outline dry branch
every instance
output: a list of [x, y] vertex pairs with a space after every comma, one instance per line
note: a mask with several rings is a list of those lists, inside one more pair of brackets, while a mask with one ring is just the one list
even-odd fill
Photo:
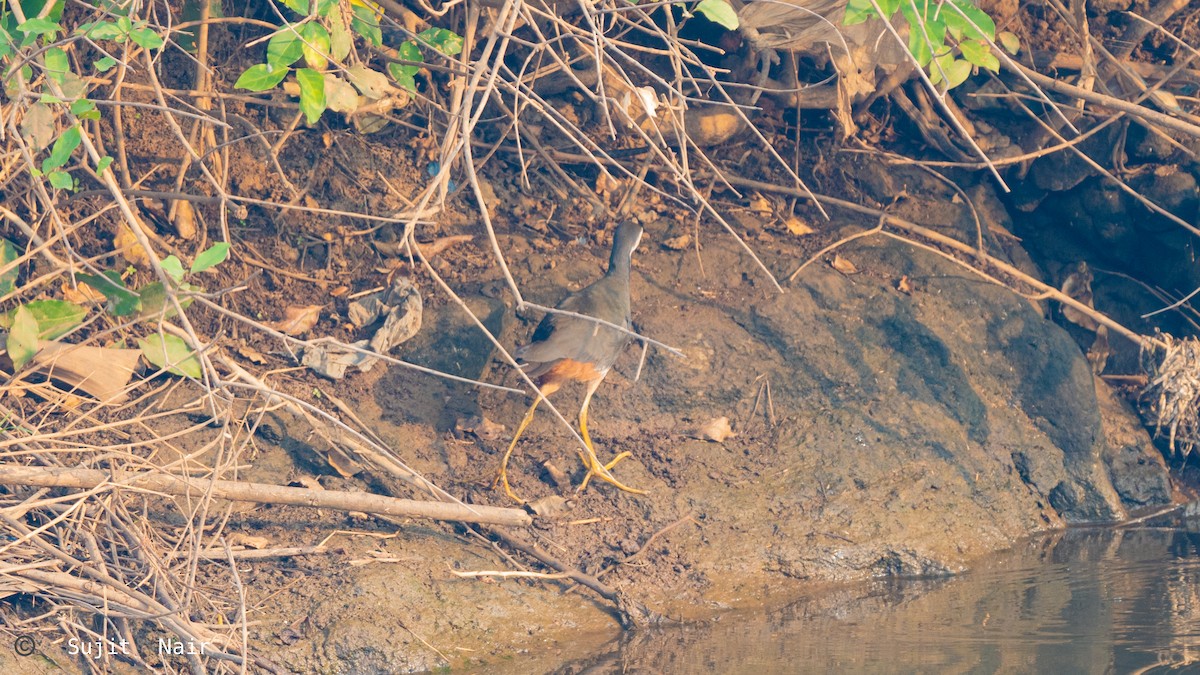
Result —
[[236, 501], [289, 505], [363, 512], [386, 516], [427, 518], [435, 520], [527, 527], [532, 521], [526, 512], [519, 509], [402, 499], [366, 493], [353, 493], [297, 488], [268, 484], [184, 477], [161, 473], [112, 474], [94, 469], [26, 466], [0, 463], [0, 484], [92, 489], [106, 484], [168, 494], [192, 496], [206, 494], [212, 497]]

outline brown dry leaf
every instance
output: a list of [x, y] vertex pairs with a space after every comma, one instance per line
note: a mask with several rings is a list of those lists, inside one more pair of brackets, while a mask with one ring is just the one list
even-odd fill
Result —
[[350, 478], [362, 471], [362, 467], [354, 460], [337, 448], [331, 448], [326, 454], [326, 459], [330, 466], [334, 468], [343, 478]]
[[122, 255], [128, 263], [143, 269], [149, 268], [150, 264], [149, 256], [132, 231], [125, 223], [119, 226], [113, 242], [115, 248], [120, 251]]
[[666, 239], [662, 244], [663, 247], [672, 250], [682, 250], [687, 248], [691, 245], [692, 239], [690, 234], [684, 234]]
[[543, 463], [543, 467], [556, 487], [561, 489], [570, 486], [570, 481], [569, 476], [561, 469], [556, 466], [552, 461], [547, 460]]
[[773, 213], [772, 205], [769, 199], [759, 193], [755, 193], [750, 199], [749, 210], [754, 213], [762, 215], [769, 215]]
[[473, 236], [469, 235], [456, 235], [452, 236], [441, 237], [428, 244], [417, 244], [420, 251], [426, 258], [430, 258], [457, 244], [469, 242], [473, 240]]
[[699, 430], [699, 437], [706, 440], [720, 443], [735, 435], [731, 427], [728, 417], [723, 416], [711, 420], [703, 425]]
[[235, 532], [228, 537], [228, 541], [231, 546], [242, 546], [253, 549], [260, 550], [267, 548], [271, 542], [266, 537], [244, 534], [245, 533]]
[[[1075, 271], [1068, 275], [1064, 281], [1061, 289], [1063, 293], [1087, 307], [1093, 307], [1093, 295], [1092, 286], [1093, 276], [1086, 262], [1080, 262]], [[1088, 330], [1095, 331], [1099, 325], [1095, 319], [1083, 311], [1063, 303], [1061, 310], [1063, 315], [1067, 320]]]
[[340, 286], [329, 292], [332, 297], [339, 298], [349, 293], [350, 289], [348, 286]]
[[310, 476], [302, 476], [295, 480], [294, 482], [305, 488], [312, 490], [320, 491], [324, 489], [317, 478]]
[[240, 356], [257, 365], [263, 365], [268, 362], [267, 358], [262, 353], [255, 349], [246, 345], [242, 345], [237, 347], [236, 351]]
[[718, 145], [728, 140], [745, 128], [743, 119], [739, 115], [722, 110], [708, 109], [688, 114], [685, 119], [685, 129], [690, 140], [702, 147], [709, 147]]
[[897, 290], [907, 295], [912, 295], [913, 289], [908, 277], [905, 275], [900, 278], [897, 284]]
[[180, 237], [187, 240], [191, 240], [195, 238], [197, 234], [195, 210], [191, 202], [184, 200], [176, 201], [174, 219], [173, 223], [177, 233]]
[[465, 419], [461, 419], [456, 422], [456, 428], [458, 432], [472, 434], [483, 440], [494, 440], [500, 438], [505, 435], [506, 427], [502, 424], [497, 423], [490, 420], [485, 417], [477, 416], [472, 416]]
[[802, 236], [814, 233], [814, 229], [803, 220], [796, 216], [791, 216], [784, 222], [789, 232], [797, 236]]
[[86, 392], [102, 402], [117, 403], [126, 400], [127, 396], [124, 391], [136, 371], [141, 353], [140, 349], [109, 349], [88, 345], [69, 344], [56, 342], [39, 342], [39, 350], [32, 362], [40, 373], [44, 373], [53, 381], [68, 385], [72, 390]]
[[285, 316], [283, 320], [276, 322], [267, 322], [267, 326], [291, 336], [298, 336], [308, 332], [314, 327], [319, 319], [323, 305], [311, 305], [307, 306], [290, 306], [285, 309]]
[[567, 510], [568, 500], [558, 495], [548, 495], [525, 505], [535, 514], [542, 517], [550, 517], [562, 514]]
[[1106, 326], [1102, 325], [1098, 325], [1096, 331], [1096, 336], [1094, 341], [1087, 353], [1087, 359], [1092, 367], [1093, 373], [1097, 375], [1101, 375], [1111, 354], [1111, 351], [1108, 338], [1108, 330]]
[[69, 302], [82, 305], [103, 302], [105, 299], [103, 294], [86, 284], [81, 284], [73, 288], [69, 282], [63, 282], [61, 287], [63, 299]]
[[595, 190], [598, 195], [605, 196], [609, 194], [620, 187], [620, 182], [609, 174], [602, 171], [597, 176], [595, 186]]
[[858, 273], [858, 270], [854, 264], [839, 254], [836, 253], [831, 265], [834, 269], [845, 275], [852, 275]]

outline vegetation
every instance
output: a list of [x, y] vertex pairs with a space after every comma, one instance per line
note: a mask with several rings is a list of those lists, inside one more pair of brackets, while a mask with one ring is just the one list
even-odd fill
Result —
[[[246, 618], [238, 601], [213, 590], [227, 587], [236, 567], [204, 575], [198, 561], [224, 545], [222, 508], [182, 504], [131, 486], [137, 473], [234, 479], [267, 411], [283, 407], [309, 425], [328, 461], [341, 475], [354, 476], [364, 468], [412, 486], [415, 497], [457, 501], [363, 429], [311, 371], [280, 384], [277, 373], [311, 370], [333, 379], [361, 365], [365, 355], [408, 366], [355, 334], [385, 315], [396, 324], [420, 323], [394, 277], [424, 274], [424, 290], [457, 302], [452, 271], [430, 261], [448, 246], [439, 222], [476, 222], [517, 309], [551, 310], [527, 302], [511, 273], [493, 219], [502, 202], [485, 172], [507, 176], [524, 192], [553, 196], [521, 213], [528, 222], [580, 224], [639, 216], [709, 224], [737, 237], [756, 267], [747, 274], [781, 290], [782, 277], [757, 255], [732, 213], [768, 210], [782, 232], [798, 238], [814, 230], [833, 208], [878, 220], [877, 230], [935, 249], [956, 262], [1029, 296], [1054, 299], [1085, 317], [1077, 325], [1126, 335], [1151, 351], [1190, 354], [1190, 343], [1140, 335], [1090, 306], [1090, 295], [1068, 292], [993, 258], [978, 226], [975, 237], [937, 240], [937, 235], [850, 194], [827, 195], [809, 187], [828, 167], [825, 155], [844, 147], [888, 161], [927, 162], [928, 171], [989, 172], [999, 186], [1018, 176], [1032, 160], [1057, 153], [1077, 153], [1085, 135], [1121, 119], [1196, 148], [1195, 98], [1172, 96], [1169, 75], [1128, 95], [1094, 85], [1105, 68], [1125, 68], [1130, 60], [1097, 56], [1087, 24], [1065, 10], [1046, 23], [1082, 34], [1078, 81], [1036, 72], [1041, 48], [1058, 38], [1030, 34], [1020, 13], [994, 17], [969, 0], [731, 4], [726, 0], [676, 2], [266, 0], [237, 5], [11, 0], [0, 9], [0, 69], [3, 72], [0, 338], [10, 378], [0, 410], [7, 421], [1, 465], [45, 471], [3, 495], [12, 571], [1, 573], [67, 619], [57, 626], [81, 636], [98, 612], [106, 634], [131, 635], [137, 629], [218, 642], [208, 668], [271, 662], [252, 651], [235, 623]], [[405, 258], [348, 279], [331, 262], [303, 265], [309, 251], [358, 246], [356, 255]], [[1174, 435], [1194, 432], [1196, 402], [1156, 380]], [[79, 467], [111, 472], [111, 482], [88, 486], [49, 482], [52, 470]], [[1194, 232], [1195, 226], [1131, 187], [1117, 171], [1106, 176], [1168, 222]], [[144, 527], [145, 513], [170, 513], [180, 532]], [[354, 323], [361, 295], [379, 302], [366, 324]], [[611, 601], [618, 595], [596, 579], [578, 573], [577, 580]], [[275, 298], [247, 297], [250, 283], [270, 286]], [[1004, 123], [978, 102], [1001, 98]], [[846, 242], [828, 235], [816, 257]], [[1022, 148], [1017, 141], [1032, 129], [1040, 145]], [[1187, 372], [1193, 359], [1171, 360], [1171, 372]], [[289, 283], [312, 283], [320, 292], [290, 291]], [[801, 131], [816, 114], [819, 138]], [[175, 447], [184, 429], [196, 447]]]

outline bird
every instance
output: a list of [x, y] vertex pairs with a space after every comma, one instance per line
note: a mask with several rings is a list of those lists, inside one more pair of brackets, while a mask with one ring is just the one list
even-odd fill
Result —
[[634, 222], [622, 222], [616, 227], [608, 268], [604, 276], [590, 285], [566, 296], [556, 308], [582, 317], [550, 312], [538, 324], [529, 343], [516, 350], [515, 355], [520, 366], [537, 387], [539, 393], [523, 418], [502, 460], [498, 480], [509, 497], [520, 503], [526, 502], [513, 492], [507, 477], [508, 463], [520, 437], [530, 423], [541, 400], [557, 391], [568, 381], [579, 381], [587, 386], [579, 414], [579, 429], [586, 451], [580, 451], [579, 456], [588, 472], [579, 488], [584, 489], [593, 475], [623, 491], [646, 495], [646, 491], [626, 486], [609, 472], [617, 463], [632, 455], [627, 451], [619, 454], [607, 464], [600, 463], [587, 429], [588, 408], [593, 395], [630, 340], [630, 334], [584, 317], [592, 317], [623, 328], [627, 331], [632, 329], [630, 282], [632, 255], [643, 235], [643, 228]]

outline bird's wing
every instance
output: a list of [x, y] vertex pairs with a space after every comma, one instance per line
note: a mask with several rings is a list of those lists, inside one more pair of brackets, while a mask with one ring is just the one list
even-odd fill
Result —
[[[537, 325], [531, 343], [517, 350], [517, 356], [527, 362], [542, 364], [564, 359], [596, 364], [606, 368], [628, 341], [624, 334], [592, 321], [556, 314], [549, 314]], [[591, 314], [589, 310], [596, 299], [593, 286], [565, 299], [557, 308], [584, 314]]]

